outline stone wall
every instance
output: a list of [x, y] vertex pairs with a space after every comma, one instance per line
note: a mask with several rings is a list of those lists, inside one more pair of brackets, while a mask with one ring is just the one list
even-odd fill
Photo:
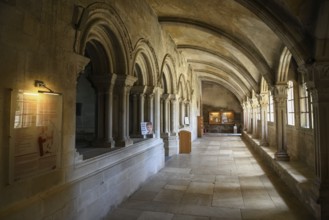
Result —
[[291, 126], [287, 126], [287, 149], [288, 153], [292, 160], [298, 160], [304, 163], [309, 167], [314, 170], [315, 162], [314, 147], [314, 143], [313, 130], [311, 129], [296, 128]]
[[[15, 219], [41, 219], [64, 220], [75, 219], [84, 220], [105, 218], [112, 208], [118, 205], [127, 197], [140, 187], [143, 182], [152, 175], [158, 172], [164, 166], [164, 159], [163, 144], [158, 140], [152, 140], [154, 141], [129, 147], [118, 150], [115, 154], [105, 155], [100, 158], [95, 158], [77, 164], [73, 167], [65, 174], [68, 181], [55, 187], [50, 187], [45, 191], [47, 183], [51, 183], [57, 182], [53, 174], [47, 176], [42, 178], [36, 178], [33, 182], [30, 180], [18, 185], [8, 186], [4, 194], [2, 194], [6, 200], [0, 200], [7, 203], [11, 197], [15, 201], [21, 201], [0, 212], [0, 219], [14, 220]], [[28, 191], [30, 191], [29, 195], [22, 195]]]
[[[78, 38], [83, 39], [77, 29], [84, 8], [91, 7], [97, 2], [90, 0], [46, 1], [33, 0], [29, 1], [0, 1], [0, 66], [1, 70], [0, 91], [0, 122], [9, 122], [10, 89], [21, 89], [37, 93], [38, 88], [34, 87], [34, 79], [42, 80], [52, 89], [63, 94], [63, 113], [61, 146], [59, 152], [60, 166], [54, 171], [38, 176], [31, 177], [9, 184], [9, 123], [0, 123], [0, 219], [101, 219], [109, 212], [111, 207], [115, 206], [132, 193], [149, 177], [163, 167], [164, 163], [163, 141], [158, 137], [145, 141], [83, 161], [76, 151], [75, 144], [76, 127], [75, 114], [76, 92], [76, 81], [79, 73], [89, 61], [83, 54], [79, 54]], [[168, 54], [176, 60], [174, 77], [177, 82], [181, 73], [187, 81], [192, 82], [191, 87], [197, 86], [195, 76], [193, 81], [187, 70], [187, 65], [181, 65], [184, 61], [180, 56], [175, 45], [170, 36], [164, 33], [159, 25], [157, 17], [147, 4], [140, 0], [128, 1], [114, 0], [106, 0], [96, 3], [109, 9], [112, 19], [117, 19], [116, 27], [108, 20], [110, 26], [121, 30], [122, 38], [118, 47], [122, 47], [126, 54], [127, 62], [123, 64], [128, 72], [118, 72], [114, 74], [131, 74], [136, 45], [142, 41], [148, 45], [155, 58], [157, 70], [160, 70], [164, 57]], [[189, 128], [196, 135], [196, 120], [193, 120]], [[191, 118], [196, 118], [199, 112], [191, 111]], [[199, 97], [200, 91], [195, 88], [194, 96]], [[192, 107], [196, 107], [196, 100], [192, 96]], [[78, 11], [78, 16], [74, 16], [74, 8]], [[157, 111], [154, 116], [159, 116]]]

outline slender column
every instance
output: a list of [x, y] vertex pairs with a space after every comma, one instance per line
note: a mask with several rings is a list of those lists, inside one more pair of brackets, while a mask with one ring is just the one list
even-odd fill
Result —
[[133, 84], [137, 79], [138, 78], [128, 75], [118, 75], [116, 86], [116, 90], [118, 93], [119, 114], [119, 118], [118, 123], [119, 123], [118, 130], [118, 135], [117, 139], [118, 139], [116, 142], [117, 146], [122, 147], [127, 146], [132, 144], [132, 141], [129, 136], [129, 100], [130, 90]]
[[258, 111], [259, 103], [257, 99], [258, 98], [254, 98], [252, 101], [252, 109], [253, 119], [252, 134], [252, 138], [258, 138], [258, 134], [257, 119], [257, 115]]
[[260, 95], [260, 99], [261, 115], [261, 138], [260, 145], [263, 146], [269, 146], [267, 139], [267, 121], [267, 117], [268, 99], [268, 95], [267, 93], [263, 93]]
[[133, 130], [132, 132], [134, 136], [139, 134], [138, 129], [139, 125], [138, 120], [138, 94], [134, 93], [132, 96], [133, 100], [133, 107], [132, 105], [133, 109]]
[[180, 118], [182, 126], [184, 127], [184, 123], [185, 111], [185, 99], [182, 99], [181, 106], [182, 106], [181, 109], [182, 107], [181, 116]]
[[175, 112], [175, 108], [177, 101], [177, 100], [174, 94], [171, 95], [170, 104], [170, 118], [171, 116], [170, 131], [172, 136], [176, 136], [177, 135], [176, 126]]
[[170, 122], [169, 113], [170, 109], [169, 107], [170, 95], [168, 94], [163, 94], [161, 98], [162, 102], [163, 116], [163, 134], [161, 135], [167, 135], [169, 134]]
[[247, 128], [247, 133], [251, 134], [252, 132], [252, 119], [253, 121], [252, 114], [252, 100], [247, 100], [248, 117]]
[[128, 120], [131, 122], [132, 120], [133, 124], [132, 136], [137, 137], [141, 137], [140, 126], [140, 122], [143, 122], [145, 113], [144, 110], [144, 99], [145, 95], [144, 95], [146, 88], [145, 86], [133, 86], [131, 89], [130, 93], [132, 97], [133, 101], [133, 105], [131, 109], [133, 110], [132, 115], [133, 115], [131, 120]]
[[276, 124], [276, 129], [277, 147], [277, 151], [275, 154], [275, 159], [281, 161], [287, 161], [291, 160], [287, 152], [286, 145], [286, 111], [287, 89], [287, 84], [276, 84], [274, 90], [274, 101]]
[[182, 116], [183, 112], [182, 103], [183, 100], [180, 96], [178, 99], [178, 109], [179, 107], [178, 116], [178, 120], [177, 120], [179, 123], [179, 127], [182, 127], [183, 126], [182, 121]]
[[108, 143], [110, 143], [110, 147], [113, 148], [114, 148], [115, 144], [115, 142], [113, 138], [113, 91], [115, 83], [117, 76], [116, 74], [112, 74], [111, 76], [111, 80], [110, 85], [108, 92], [108, 99], [107, 97], [108, 103], [106, 103], [106, 111], [105, 118], [107, 119], [106, 128], [107, 132], [105, 137]]
[[145, 109], [144, 110], [145, 102], [145, 94], [141, 93], [142, 94], [139, 94], [139, 118], [140, 122], [144, 122], [145, 118], [144, 120], [145, 111], [144, 113]]
[[148, 97], [148, 120], [152, 122], [154, 121], [154, 94], [152, 93], [153, 94], [149, 94]]
[[161, 134], [164, 133], [164, 122], [165, 124], [164, 119], [164, 105], [163, 98], [160, 98], [160, 126], [161, 124], [160, 129]]
[[243, 130], [246, 131], [247, 129], [247, 112], [246, 103], [244, 102], [242, 103], [243, 113]]
[[113, 90], [114, 84], [116, 80], [116, 74], [111, 74], [107, 75], [92, 75], [91, 80], [96, 87], [97, 91], [97, 123], [96, 140], [94, 141], [94, 145], [100, 147], [114, 147], [114, 142], [112, 134], [112, 116], [113, 110], [112, 106], [113, 102]]
[[155, 135], [156, 137], [160, 137], [161, 131], [160, 127], [161, 125], [161, 112], [160, 114], [161, 108], [160, 104], [161, 102], [160, 98], [160, 94], [164, 93], [163, 92], [163, 89], [158, 87], [155, 87], [153, 91], [153, 94], [155, 95], [150, 96], [154, 101], [152, 99], [152, 103], [154, 103], [154, 112], [153, 110], [154, 116], [153, 114], [154, 125]]

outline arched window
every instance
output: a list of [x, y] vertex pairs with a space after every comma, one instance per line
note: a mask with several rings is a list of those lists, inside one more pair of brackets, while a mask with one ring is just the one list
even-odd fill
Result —
[[313, 128], [313, 119], [312, 104], [312, 100], [310, 95], [309, 97], [309, 92], [308, 92], [305, 84], [301, 84], [299, 88], [300, 96], [300, 126], [304, 128]]
[[274, 122], [274, 107], [273, 96], [271, 92], [272, 91], [269, 91], [269, 95], [268, 108], [268, 116], [267, 118], [269, 122]]

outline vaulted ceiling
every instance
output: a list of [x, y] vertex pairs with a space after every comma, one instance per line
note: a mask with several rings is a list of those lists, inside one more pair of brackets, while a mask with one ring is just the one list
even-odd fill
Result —
[[146, 0], [154, 10], [163, 29], [167, 31], [177, 45], [178, 50], [183, 54], [199, 78], [203, 81], [210, 81], [223, 86], [235, 94], [240, 101], [245, 97], [250, 95], [252, 90], [258, 93], [262, 76], [271, 86], [275, 81], [276, 71], [282, 51], [285, 46], [290, 50], [298, 64], [305, 62], [308, 58], [311, 46], [308, 37], [308, 27], [314, 19], [314, 9], [317, 1], [309, 0], [204, 0]]

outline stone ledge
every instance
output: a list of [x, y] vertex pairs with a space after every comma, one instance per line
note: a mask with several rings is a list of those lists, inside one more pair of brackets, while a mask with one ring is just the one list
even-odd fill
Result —
[[259, 140], [252, 138], [250, 134], [243, 132], [242, 135], [243, 140], [247, 143], [247, 146], [252, 148], [253, 151], [257, 153], [266, 164], [269, 167], [281, 178], [290, 189], [308, 209], [312, 212], [314, 216], [317, 216], [319, 212], [319, 206], [316, 202], [316, 197], [314, 187], [316, 177], [314, 172], [308, 167], [302, 163], [298, 161], [291, 161], [287, 162], [283, 161], [278, 161], [274, 159], [275, 149], [269, 147], [265, 147], [261, 146]]

